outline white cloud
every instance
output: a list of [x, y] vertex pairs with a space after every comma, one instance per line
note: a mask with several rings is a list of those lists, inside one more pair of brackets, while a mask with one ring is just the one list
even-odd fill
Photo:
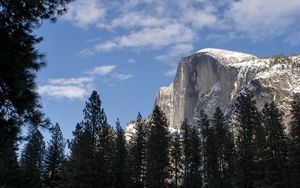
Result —
[[271, 36], [275, 37], [281, 34], [286, 31], [288, 31], [290, 26], [297, 23], [294, 22], [300, 18], [300, 0], [291, 0], [287, 1], [277, 0], [242, 0], [240, 1], [235, 1], [231, 4], [230, 8], [226, 14], [228, 20], [233, 22], [232, 27], [236, 30], [243, 33], [248, 37], [256, 39], [256, 40], [266, 36]]
[[89, 49], [84, 49], [80, 51], [79, 54], [82, 58], [94, 55], [94, 51], [93, 51]]
[[121, 74], [115, 74], [114, 77], [118, 79], [123, 81], [126, 80], [130, 79], [130, 78], [134, 76], [131, 74], [125, 74], [119, 73]]
[[80, 27], [86, 27], [95, 24], [104, 19], [106, 12], [106, 10], [104, 6], [97, 0], [79, 0], [72, 2], [68, 7], [68, 13], [64, 16], [65, 20], [67, 20]]
[[131, 34], [116, 38], [103, 44], [96, 45], [96, 51], [107, 51], [111, 50], [115, 48], [122, 48], [129, 47], [133, 48], [146, 47], [153, 49], [159, 48], [174, 44], [181, 43], [192, 42], [195, 37], [195, 33], [189, 28], [179, 24], [171, 24], [163, 27], [155, 28], [145, 28], [140, 31], [132, 33]]
[[[200, 41], [211, 42], [215, 44], [226, 43], [236, 40], [249, 39], [253, 42], [260, 40], [265, 40], [271, 38], [282, 37], [281, 40], [292, 46], [296, 46], [298, 35], [295, 31], [295, 26], [300, 18], [300, 0], [221, 0], [182, 0], [178, 1], [170, 0], [141, 0], [119, 1], [83, 0], [78, 0], [70, 4], [69, 12], [64, 18], [70, 22], [85, 29], [89, 26], [95, 26], [100, 30], [105, 30], [110, 34], [99, 37], [96, 36], [97, 40], [90, 42], [91, 47], [82, 50], [79, 55], [84, 57], [117, 49], [129, 49], [138, 51], [143, 50], [155, 50], [159, 49], [165, 52], [165, 53], [154, 58], [160, 61], [167, 62], [172, 70], [165, 74], [169, 75], [174, 74], [174, 65], [179, 56], [186, 55], [194, 49], [194, 45]], [[114, 70], [113, 66], [112, 70], [100, 68], [92, 70], [91, 74], [105, 75]], [[285, 36], [292, 32], [290, 37]]]
[[92, 82], [94, 79], [90, 77], [80, 77], [78, 78], [69, 78], [67, 79], [63, 78], [49, 79], [49, 81], [47, 81], [51, 84], [66, 85], [80, 85]]
[[88, 95], [92, 89], [92, 83], [94, 79], [89, 77], [81, 77], [77, 78], [68, 78], [50, 79], [46, 85], [41, 85], [38, 89], [39, 94], [56, 98], [80, 99], [84, 99], [84, 97]]
[[96, 67], [92, 70], [87, 73], [95, 75], [99, 75], [103, 76], [108, 74], [112, 72], [116, 67], [116, 65], [101, 65], [103, 66]]
[[180, 57], [189, 53], [193, 50], [193, 45], [187, 44], [177, 44], [168, 49], [167, 53], [163, 55], [158, 56], [155, 58], [161, 61], [167, 61], [174, 60], [174, 58]]
[[142, 27], [142, 28], [147, 27], [156, 27], [163, 26], [169, 23], [171, 21], [167, 18], [160, 18], [150, 15], [148, 15], [142, 12], [133, 11], [120, 16], [112, 20], [110, 26], [112, 28], [121, 27], [129, 29], [131, 28]]
[[131, 64], [135, 63], [135, 60], [131, 58], [129, 59], [127, 59], [127, 63]]
[[118, 48], [119, 47], [117, 43], [114, 41], [109, 41], [102, 43], [97, 43], [99, 44], [95, 45], [95, 50], [99, 52], [104, 52], [109, 51], [115, 48]]

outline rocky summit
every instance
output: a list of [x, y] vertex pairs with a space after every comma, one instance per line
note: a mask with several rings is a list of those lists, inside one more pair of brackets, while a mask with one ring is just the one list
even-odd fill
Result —
[[211, 116], [216, 107], [220, 107], [228, 116], [232, 110], [232, 105], [235, 99], [243, 89], [248, 88], [252, 91], [257, 102], [257, 106], [260, 110], [265, 103], [273, 100], [278, 104], [285, 114], [286, 119], [289, 113], [289, 106], [292, 95], [297, 92], [300, 92], [300, 55], [288, 56], [278, 55], [267, 58], [259, 58], [253, 55], [244, 53], [220, 49], [207, 48], [198, 51], [190, 56], [181, 58], [174, 81], [169, 86], [160, 88], [157, 94], [155, 104], [161, 107], [169, 121], [171, 128], [176, 128], [186, 117], [190, 122], [199, 115], [200, 110], [204, 110]]

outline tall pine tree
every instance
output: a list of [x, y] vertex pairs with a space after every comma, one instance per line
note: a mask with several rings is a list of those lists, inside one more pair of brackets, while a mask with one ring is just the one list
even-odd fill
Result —
[[45, 183], [46, 187], [56, 188], [63, 187], [63, 170], [66, 158], [64, 153], [65, 151], [65, 143], [60, 127], [58, 123], [56, 123], [56, 125], [51, 129], [52, 135], [50, 142], [49, 141], [48, 146], [45, 157]]
[[149, 139], [147, 144], [146, 169], [146, 187], [167, 187], [167, 180], [169, 177], [169, 139], [168, 123], [166, 118], [164, 114], [161, 109], [157, 106], [155, 106], [152, 114], [150, 122], [150, 126]]
[[181, 173], [183, 168], [182, 151], [182, 144], [179, 130], [177, 130], [172, 134], [171, 138], [170, 149], [170, 157], [171, 167], [172, 181], [172, 187], [176, 187], [175, 188], [179, 187], [179, 186], [182, 181], [182, 173]]
[[38, 188], [42, 187], [42, 177], [43, 169], [44, 165], [43, 165], [45, 150], [45, 143], [43, 139], [43, 136], [36, 126], [31, 126], [29, 132], [28, 139], [28, 143], [26, 144], [22, 153], [21, 160], [21, 165], [22, 183], [22, 187], [27, 188]]
[[201, 147], [201, 142], [198, 131], [197, 131], [196, 127], [192, 127], [187, 121], [188, 120], [184, 120], [181, 125], [182, 142], [183, 164], [183, 187], [201, 187], [202, 185], [201, 168], [201, 159], [200, 155]]
[[114, 172], [115, 150], [115, 138], [116, 136], [114, 131], [112, 127], [108, 124], [106, 120], [105, 120], [101, 126], [97, 134], [96, 156], [96, 161], [98, 166], [97, 173], [99, 173], [100, 177], [100, 179], [98, 179], [98, 185], [102, 186], [103, 187], [112, 187], [114, 182]]
[[93, 155], [94, 153], [92, 145], [93, 145], [93, 141], [91, 138], [91, 133], [87, 130], [84, 129], [83, 123], [78, 123], [76, 126], [75, 131], [73, 131], [73, 138], [70, 143], [70, 155], [69, 159], [67, 163], [67, 168], [66, 172], [67, 180], [64, 187], [73, 188], [84, 188], [89, 187], [93, 188], [98, 186], [96, 186], [98, 175], [97, 171], [95, 169], [95, 161]]
[[68, 176], [68, 183], [70, 187], [85, 187], [112, 186], [113, 182], [113, 165], [113, 158], [112, 158], [114, 151], [114, 132], [107, 122], [107, 118], [101, 105], [102, 104], [99, 96], [97, 92], [93, 91], [87, 102], [83, 111], [84, 119], [81, 123], [77, 124], [75, 131], [73, 133], [74, 137], [71, 143], [71, 152], [70, 159], [68, 163], [68, 167], [70, 172]]
[[282, 120], [282, 114], [274, 102], [270, 103], [266, 103], [262, 111], [264, 123], [266, 127], [266, 144], [264, 160], [265, 160], [266, 176], [264, 183], [264, 187], [276, 188], [285, 187], [289, 187], [287, 183], [288, 183], [287, 149], [287, 138], [284, 131], [284, 126]]
[[115, 140], [116, 146], [116, 150], [114, 166], [114, 187], [117, 188], [124, 188], [126, 185], [126, 176], [127, 178], [126, 171], [126, 161], [127, 157], [126, 142], [125, 135], [124, 131], [121, 126], [120, 123], [119, 119], [117, 119], [116, 124], [116, 142]]
[[219, 107], [217, 107], [215, 112], [211, 121], [213, 132], [213, 137], [216, 151], [217, 169], [218, 172], [215, 172], [214, 175], [217, 175], [211, 178], [214, 182], [214, 187], [226, 188], [230, 188], [233, 187], [234, 173], [234, 144], [233, 137], [225, 120], [224, 115]]
[[290, 181], [292, 185], [290, 186], [293, 188], [299, 187], [300, 183], [300, 95], [299, 93], [294, 95], [293, 100], [291, 106], [292, 107], [291, 112], [292, 116], [290, 124], [289, 145], [290, 145], [289, 150], [289, 154], [290, 162], [289, 167], [291, 172], [291, 176]]
[[15, 187], [18, 180], [18, 175], [17, 154], [16, 154], [18, 134], [20, 133], [20, 127], [27, 124], [29, 122], [39, 124], [45, 120], [41, 112], [36, 87], [36, 72], [45, 66], [44, 55], [39, 52], [35, 47], [42, 39], [33, 34], [33, 30], [39, 27], [43, 20], [55, 20], [57, 16], [66, 12], [66, 4], [71, 0], [62, 0], [58, 1], [46, 0], [38, 0], [34, 1], [22, 0], [15, 1], [7, 0], [1, 0], [0, 3], [0, 82], [0, 171], [0, 186], [9, 187]]
[[259, 129], [260, 123], [260, 118], [259, 114], [255, 105], [256, 103], [251, 93], [247, 88], [237, 97], [235, 104], [236, 125], [237, 137], [236, 143], [237, 151], [236, 165], [237, 175], [237, 186], [241, 188], [254, 188], [257, 182], [257, 177], [255, 176], [259, 173], [257, 171], [258, 157], [257, 159], [256, 136], [257, 130], [262, 130]]
[[142, 187], [144, 186], [145, 172], [146, 166], [145, 168], [146, 160], [146, 124], [142, 119], [142, 117], [140, 113], [138, 113], [136, 121], [134, 124], [132, 134], [130, 135], [129, 148], [129, 153], [127, 162], [128, 180], [128, 186], [133, 187]]
[[209, 134], [209, 128], [210, 124], [208, 116], [205, 112], [204, 110], [201, 110], [198, 118], [195, 122], [195, 126], [196, 126], [200, 133], [201, 148], [200, 152], [201, 154], [202, 172], [203, 180], [203, 184], [207, 184], [208, 178], [208, 160], [207, 162], [208, 145], [207, 141]]

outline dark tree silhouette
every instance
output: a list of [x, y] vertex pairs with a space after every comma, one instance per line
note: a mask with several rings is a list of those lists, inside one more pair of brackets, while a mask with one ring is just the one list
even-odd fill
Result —
[[55, 21], [57, 17], [66, 11], [66, 4], [71, 0], [61, 0], [57, 1], [49, 0], [37, 0], [33, 1], [23, 0], [1, 0], [0, 3], [0, 89], [0, 177], [0, 186], [13, 187], [18, 178], [13, 174], [17, 174], [16, 149], [16, 143], [21, 125], [25, 125], [29, 122], [36, 125], [42, 125], [41, 122], [45, 120], [40, 110], [40, 105], [38, 101], [38, 95], [36, 91], [36, 72], [45, 66], [44, 55], [38, 51], [34, 46], [43, 40], [31, 33], [42, 24], [42, 20], [51, 20]]
[[117, 119], [116, 124], [116, 142], [116, 150], [114, 166], [114, 187], [117, 188], [124, 188], [126, 184], [125, 184], [127, 180], [126, 179], [127, 176], [126, 171], [126, 161], [127, 157], [126, 142], [125, 135], [124, 131], [121, 126], [120, 123], [119, 119]]
[[50, 141], [48, 144], [48, 146], [45, 157], [45, 183], [46, 187], [56, 188], [63, 187], [63, 167], [66, 159], [64, 154], [65, 150], [65, 143], [60, 127], [58, 123], [57, 122], [55, 126], [51, 128], [52, 136]]
[[45, 143], [43, 139], [43, 137], [41, 133], [36, 126], [31, 126], [29, 131], [28, 138], [28, 143], [26, 144], [22, 153], [21, 159], [21, 163], [22, 187], [27, 188], [38, 188], [42, 187], [42, 175], [44, 164], [43, 165], [44, 160], [45, 150]]
[[291, 105], [292, 109], [291, 112], [292, 116], [290, 124], [289, 152], [289, 156], [290, 162], [289, 167], [291, 172], [290, 181], [292, 185], [290, 186], [294, 188], [299, 187], [300, 183], [300, 95], [299, 93], [294, 95], [293, 100]]
[[146, 169], [146, 187], [167, 187], [167, 180], [169, 177], [169, 140], [168, 123], [166, 118], [164, 114], [158, 106], [155, 106], [152, 114], [150, 122], [150, 126], [149, 139], [147, 144]]

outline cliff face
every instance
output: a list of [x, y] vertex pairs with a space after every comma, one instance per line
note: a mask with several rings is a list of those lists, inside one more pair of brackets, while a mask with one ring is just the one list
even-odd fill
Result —
[[243, 53], [217, 49], [203, 49], [190, 56], [182, 58], [179, 64], [174, 82], [167, 87], [162, 87], [158, 92], [155, 104], [160, 106], [165, 113], [169, 121], [171, 127], [176, 128], [185, 117], [190, 121], [199, 114], [200, 110], [204, 110], [211, 116], [216, 107], [220, 107], [223, 111], [228, 112], [230, 107], [238, 94], [246, 87], [251, 89], [256, 99], [258, 108], [261, 109], [265, 102], [269, 102], [275, 100], [285, 112], [288, 112], [291, 96], [296, 92], [300, 92], [300, 56], [280, 58], [260, 59], [252, 55]]

